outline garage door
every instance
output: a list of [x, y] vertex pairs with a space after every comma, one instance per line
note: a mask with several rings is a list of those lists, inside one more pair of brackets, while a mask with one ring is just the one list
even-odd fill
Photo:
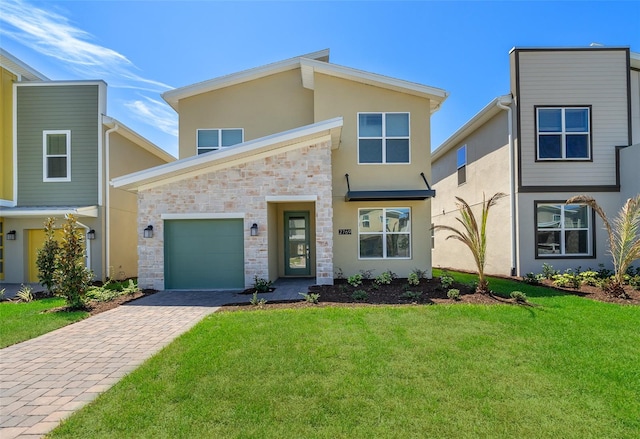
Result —
[[170, 289], [211, 289], [244, 288], [244, 245], [243, 219], [206, 219], [190, 220], [165, 220], [165, 288]]

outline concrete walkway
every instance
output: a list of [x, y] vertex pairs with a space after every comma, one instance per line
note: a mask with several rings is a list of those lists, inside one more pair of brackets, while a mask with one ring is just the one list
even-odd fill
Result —
[[[223, 304], [249, 302], [252, 296], [229, 291], [165, 291], [154, 294], [30, 340], [0, 350], [0, 438], [40, 438], [58, 425], [61, 420], [91, 401], [180, 335], [187, 331], [208, 314], [213, 313]], [[283, 280], [275, 283], [276, 291], [259, 296], [269, 301], [300, 300], [299, 292], [306, 292], [311, 280]]]

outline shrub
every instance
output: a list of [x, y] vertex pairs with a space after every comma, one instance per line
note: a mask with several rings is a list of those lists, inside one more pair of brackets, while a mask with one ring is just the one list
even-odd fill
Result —
[[320, 294], [318, 293], [306, 293], [306, 294], [301, 292], [300, 295], [302, 295], [306, 302], [314, 304], [316, 304], [319, 302]]
[[339, 267], [335, 269], [335, 278], [338, 279], [343, 279], [345, 278], [343, 270]]
[[7, 289], [3, 288], [1, 289], [0, 290], [0, 300], [3, 300], [5, 295], [6, 290]]
[[523, 282], [533, 285], [538, 285], [544, 277], [542, 274], [535, 274], [531, 272], [526, 274], [526, 275], [522, 277]]
[[355, 274], [353, 275], [348, 277], [347, 281], [351, 286], [356, 287], [360, 286], [362, 283], [363, 279], [363, 275], [361, 274]]
[[551, 265], [547, 263], [543, 263], [542, 268], [542, 276], [548, 280], [552, 280], [556, 275], [560, 274], [559, 271], [555, 270], [552, 265]]
[[419, 285], [420, 281], [420, 278], [418, 274], [414, 272], [411, 272], [408, 277], [408, 281], [409, 285], [415, 286]]
[[256, 274], [254, 277], [254, 289], [259, 293], [264, 293], [269, 292], [270, 289], [272, 285], [272, 282], [266, 279], [262, 278], [259, 278]]
[[374, 282], [378, 285], [390, 285], [393, 279], [393, 273], [389, 271], [385, 271], [378, 276], [376, 277]]
[[21, 285], [21, 287], [17, 293], [16, 294], [17, 297], [23, 302], [30, 302], [34, 299], [32, 289], [30, 286]]
[[446, 270], [445, 269], [440, 277], [440, 281], [441, 285], [444, 289], [448, 289], [453, 283], [454, 281], [453, 277], [450, 276]]
[[527, 301], [527, 297], [526, 294], [520, 291], [512, 291], [509, 296], [517, 302], [521, 302], [522, 303]]
[[628, 283], [631, 286], [636, 290], [640, 290], [640, 274], [639, 274], [630, 278]]
[[254, 292], [251, 300], [250, 301], [251, 305], [257, 306], [261, 308], [267, 303], [267, 300], [263, 298], [258, 298], [258, 293], [256, 292], [258, 291]]
[[447, 297], [450, 299], [457, 301], [460, 300], [460, 290], [458, 289], [449, 289], [447, 293]]
[[588, 271], [581, 272], [580, 275], [581, 283], [584, 285], [597, 286], [600, 282], [599, 275], [598, 277], [598, 272], [591, 270], [586, 270]]
[[355, 291], [354, 291], [351, 296], [353, 300], [358, 301], [366, 301], [368, 298], [368, 293], [364, 290], [360, 289]]
[[36, 265], [38, 269], [38, 279], [40, 284], [46, 288], [50, 294], [53, 290], [55, 285], [54, 278], [56, 266], [56, 259], [59, 249], [59, 244], [54, 237], [54, 232], [55, 218], [48, 218], [44, 224], [45, 240], [42, 247], [37, 250], [37, 254]]
[[567, 269], [564, 274], [558, 274], [554, 275], [553, 280], [554, 285], [561, 287], [568, 287], [570, 288], [579, 289], [582, 283], [581, 277], [579, 273], [571, 269]]
[[364, 280], [368, 280], [372, 279], [374, 270], [360, 270], [360, 274]]
[[406, 291], [400, 296], [403, 298], [416, 302], [419, 300], [423, 293], [420, 291], [415, 292], [411, 291]]
[[54, 274], [54, 282], [56, 286], [56, 294], [65, 298], [68, 307], [75, 309], [83, 308], [85, 304], [85, 297], [91, 281], [93, 277], [93, 273], [84, 265], [85, 254], [83, 246], [83, 233], [79, 230], [74, 215], [68, 215], [66, 221], [63, 226], [63, 237], [56, 258], [56, 268]]
[[423, 279], [427, 277], [427, 272], [426, 270], [422, 270], [418, 268], [414, 268], [412, 271], [412, 274], [415, 274], [418, 278], [419, 279]]
[[598, 264], [599, 269], [598, 270], [598, 277], [602, 279], [609, 278], [615, 273], [612, 270], [605, 268], [604, 264]]

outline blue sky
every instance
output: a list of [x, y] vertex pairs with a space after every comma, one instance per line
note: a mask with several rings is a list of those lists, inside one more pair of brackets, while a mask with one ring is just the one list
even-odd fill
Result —
[[509, 50], [513, 47], [549, 47], [586, 46], [594, 42], [610, 46], [624, 46], [640, 53], [640, 1], [567, 2], [525, 1], [463, 1], [351, 2], [335, 1], [229, 2], [207, 1], [41, 1], [0, 0], [0, 46], [53, 80], [102, 79], [109, 84], [107, 113], [172, 154], [177, 155], [177, 115], [159, 95], [164, 91], [326, 48], [331, 48], [331, 62], [448, 90], [451, 95], [432, 119], [432, 145], [434, 149], [497, 95], [509, 93]]

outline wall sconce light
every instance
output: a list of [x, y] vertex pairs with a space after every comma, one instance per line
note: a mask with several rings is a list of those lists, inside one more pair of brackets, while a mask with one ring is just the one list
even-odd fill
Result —
[[14, 230], [10, 230], [6, 235], [6, 239], [9, 240], [16, 240], [16, 231]]
[[251, 236], [257, 236], [258, 234], [258, 227], [257, 223], [253, 223], [253, 224], [250, 229], [250, 232]]
[[153, 227], [152, 225], [148, 225], [143, 231], [143, 234], [144, 238], [152, 238], [153, 236]]
[[96, 230], [92, 229], [87, 232], [87, 239], [90, 240], [94, 240], [96, 235], [95, 236], [95, 231]]

